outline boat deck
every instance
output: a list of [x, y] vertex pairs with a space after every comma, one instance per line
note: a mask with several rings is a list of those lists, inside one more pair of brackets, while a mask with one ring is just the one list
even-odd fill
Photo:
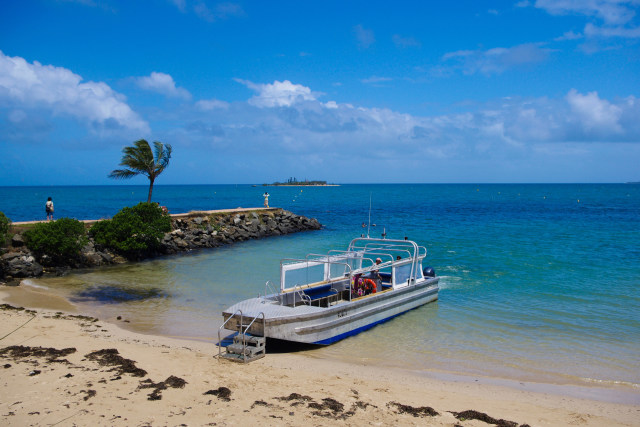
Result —
[[240, 302], [228, 308], [224, 313], [230, 315], [234, 313], [238, 310], [241, 310], [244, 317], [258, 317], [261, 312], [265, 314], [265, 319], [276, 318], [280, 318], [290, 316], [319, 313], [326, 309], [320, 307], [301, 304], [295, 307], [281, 305], [276, 301], [271, 301], [267, 299], [259, 298], [252, 298]]

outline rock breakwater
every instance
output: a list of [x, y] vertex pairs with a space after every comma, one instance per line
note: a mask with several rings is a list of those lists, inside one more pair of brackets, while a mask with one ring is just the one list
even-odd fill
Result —
[[[157, 251], [151, 256], [158, 256], [183, 252], [197, 249], [212, 248], [237, 242], [310, 230], [320, 229], [321, 225], [317, 220], [298, 215], [282, 209], [251, 210], [218, 212], [212, 211], [194, 212], [172, 216], [172, 231], [165, 234]], [[15, 234], [7, 248], [3, 248], [0, 257], [0, 282], [11, 282], [21, 278], [36, 277], [46, 273], [62, 274], [70, 268], [87, 268], [128, 262], [124, 257], [96, 243], [91, 238], [75, 259], [70, 259], [63, 265], [56, 265], [46, 254], [38, 259], [25, 245], [20, 234]]]

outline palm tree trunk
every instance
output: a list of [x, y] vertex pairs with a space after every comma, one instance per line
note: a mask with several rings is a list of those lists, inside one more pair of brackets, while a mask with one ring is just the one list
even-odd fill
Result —
[[148, 201], [146, 202], [150, 203], [151, 202], [153, 186], [154, 182], [154, 178], [149, 177], [150, 183], [149, 191], [148, 196]]

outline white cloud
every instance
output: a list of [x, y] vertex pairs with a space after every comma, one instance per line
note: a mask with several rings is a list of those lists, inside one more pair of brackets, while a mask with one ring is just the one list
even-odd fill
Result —
[[162, 94], [166, 96], [185, 99], [187, 100], [191, 98], [191, 94], [185, 89], [180, 87], [176, 87], [173, 77], [167, 74], [159, 72], [153, 72], [148, 76], [135, 78], [135, 80], [138, 86], [142, 89]]
[[584, 36], [594, 38], [611, 38], [615, 37], [624, 38], [640, 38], [640, 27], [632, 23], [636, 15], [636, 10], [640, 4], [640, 0], [536, 0], [535, 7], [543, 9], [553, 15], [567, 15], [571, 14], [591, 17], [601, 21], [603, 25], [596, 25], [593, 23], [587, 23], [584, 30]]
[[609, 101], [601, 99], [595, 91], [583, 95], [572, 89], [567, 96], [567, 101], [571, 109], [575, 116], [579, 121], [584, 130], [589, 132], [593, 130], [608, 133], [621, 133], [622, 129], [619, 122], [622, 114], [622, 108], [616, 105], [612, 105]]
[[535, 8], [540, 8], [545, 10], [549, 13], [555, 15], [578, 14], [595, 17], [603, 20], [606, 25], [622, 25], [627, 23], [634, 18], [636, 13], [634, 9], [640, 4], [637, 0], [537, 0], [535, 4]]
[[448, 64], [444, 66], [445, 72], [447, 68], [455, 70], [460, 69], [466, 74], [473, 74], [477, 73], [488, 74], [499, 74], [511, 68], [521, 66], [529, 65], [545, 61], [552, 50], [547, 48], [543, 48], [540, 44], [523, 44], [508, 48], [494, 48], [486, 50], [464, 50], [448, 53], [443, 56], [443, 62]]
[[[225, 19], [234, 16], [243, 16], [245, 13], [242, 7], [238, 3], [227, 2], [217, 3], [214, 7], [209, 7], [205, 1], [201, 0], [196, 0], [193, 4], [192, 8], [195, 14], [202, 19], [208, 22], [214, 22], [221, 19]], [[187, 8], [186, 4], [186, 0], [175, 0], [173, 1], [180, 10], [184, 12]]]
[[375, 37], [373, 31], [369, 29], [365, 29], [360, 23], [353, 28], [358, 44], [360, 47], [365, 49], [370, 47], [375, 41]]
[[[260, 150], [266, 145], [283, 153], [294, 154], [340, 152], [344, 154], [366, 152], [373, 156], [387, 156], [390, 160], [404, 157], [407, 152], [421, 153], [440, 158], [461, 158], [474, 155], [495, 156], [506, 150], [522, 154], [540, 144], [627, 142], [640, 143], [640, 104], [633, 96], [615, 102], [600, 98], [596, 92], [584, 94], [572, 89], [564, 98], [552, 100], [546, 98], [528, 99], [506, 97], [477, 108], [476, 112], [426, 117], [415, 116], [387, 109], [360, 107], [330, 101], [325, 103], [319, 101], [310, 88], [287, 81], [262, 84], [239, 81], [259, 93], [244, 103], [235, 103], [227, 109], [203, 119], [207, 126], [190, 126], [191, 137], [224, 135], [225, 139], [243, 144], [243, 150]], [[247, 108], [247, 104], [260, 107], [288, 107], [284, 108]]]
[[372, 76], [371, 77], [364, 79], [361, 80], [362, 83], [367, 84], [374, 84], [392, 81], [393, 79], [388, 77]]
[[585, 27], [584, 32], [585, 36], [592, 37], [606, 37], [635, 38], [640, 38], [640, 27], [629, 28], [621, 27], [599, 27], [589, 23]]
[[252, 105], [259, 107], [288, 107], [303, 101], [315, 101], [320, 94], [311, 92], [311, 89], [302, 85], [292, 83], [288, 80], [282, 81], [275, 81], [271, 84], [256, 84], [245, 80], [237, 79], [235, 80], [258, 93], [247, 102]]
[[126, 104], [124, 96], [114, 91], [104, 82], [82, 82], [82, 77], [65, 68], [48, 65], [43, 65], [36, 61], [32, 64], [20, 57], [9, 57], [0, 51], [0, 107], [18, 108], [22, 110], [47, 111], [51, 114], [75, 118], [93, 127], [108, 128], [126, 128], [146, 133], [150, 132], [148, 124]]
[[168, 0], [172, 3], [182, 12], [186, 12], [186, 0]]
[[565, 32], [562, 36], [554, 38], [555, 41], [576, 40], [582, 38], [583, 36], [582, 34], [573, 32], [574, 31], [567, 31], [569, 32]]
[[214, 99], [208, 100], [201, 100], [195, 103], [195, 107], [203, 111], [208, 111], [216, 109], [229, 109], [229, 103], [220, 100]]

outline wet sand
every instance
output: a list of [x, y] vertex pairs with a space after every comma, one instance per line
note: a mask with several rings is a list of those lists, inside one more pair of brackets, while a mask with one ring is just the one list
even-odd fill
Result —
[[[49, 298], [45, 290], [1, 287], [0, 297], [5, 305], [0, 306], [0, 422], [4, 425], [237, 425], [256, 423], [264, 425], [403, 425], [464, 426], [503, 425], [560, 426], [573, 425], [596, 426], [638, 426], [640, 403], [620, 404], [547, 392], [536, 392], [503, 385], [411, 373], [407, 370], [383, 369], [363, 363], [351, 364], [318, 359], [295, 353], [269, 354], [264, 358], [246, 365], [216, 359], [217, 347], [209, 343], [138, 334], [83, 314], [63, 298]], [[28, 310], [17, 308], [22, 306], [43, 308]]]

